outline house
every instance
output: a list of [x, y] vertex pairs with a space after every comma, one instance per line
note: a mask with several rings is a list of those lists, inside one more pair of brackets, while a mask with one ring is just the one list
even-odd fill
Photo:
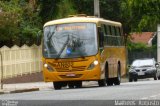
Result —
[[141, 43], [145, 44], [150, 47], [151, 45], [152, 47], [152, 43], [154, 42], [152, 42], [156, 35], [156, 33], [154, 32], [142, 32], [138, 33], [140, 32], [134, 32], [136, 33], [131, 33], [130, 38], [131, 42], [136, 43]]

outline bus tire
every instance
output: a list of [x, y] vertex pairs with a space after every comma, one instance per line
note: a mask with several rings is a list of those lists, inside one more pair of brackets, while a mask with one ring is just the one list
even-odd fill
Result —
[[134, 78], [134, 81], [137, 82], [138, 81], [137, 78]]
[[105, 70], [105, 74], [107, 86], [112, 86], [113, 85], [113, 81], [110, 77], [109, 79], [109, 68], [108, 70], [109, 66], [108, 68], [108, 63], [106, 63]]
[[54, 89], [57, 90], [61, 89], [62, 85], [61, 86], [61, 82], [53, 82]]
[[74, 88], [74, 82], [68, 82], [68, 86], [70, 89]]
[[154, 78], [154, 80], [157, 80], [158, 78], [157, 72], [156, 71]]
[[117, 74], [117, 78], [115, 78], [114, 84], [116, 85], [120, 85], [121, 79], [121, 73], [120, 68], [121, 68], [119, 63], [118, 62]]
[[76, 88], [82, 88], [82, 81], [77, 81], [75, 84]]
[[101, 79], [103, 80], [98, 80], [98, 85], [101, 87], [106, 86], [106, 79]]
[[132, 82], [134, 80], [131, 78], [129, 78], [129, 82]]
[[112, 86], [113, 84], [113, 83], [112, 79], [108, 79], [107, 84], [108, 86]]

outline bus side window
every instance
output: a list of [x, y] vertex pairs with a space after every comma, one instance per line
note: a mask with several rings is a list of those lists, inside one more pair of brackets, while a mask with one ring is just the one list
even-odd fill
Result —
[[111, 35], [111, 26], [107, 25], [106, 24], [106, 29], [107, 35]]
[[111, 25], [107, 25], [106, 29], [107, 27], [107, 45], [112, 46], [114, 45], [114, 40], [112, 32], [112, 26]]
[[116, 32], [116, 36], [121, 36], [120, 27], [115, 27]]
[[110, 26], [109, 25], [110, 35], [112, 35], [112, 27]]
[[115, 35], [115, 27], [113, 26], [111, 26], [111, 32], [113, 33], [111, 33], [114, 37]]
[[117, 45], [117, 38], [115, 36], [115, 27], [114, 26], [110, 26], [111, 30], [111, 37], [110, 42], [111, 46], [113, 46]]
[[122, 45], [122, 41], [120, 40], [122, 40], [120, 34], [120, 29], [119, 31], [120, 28], [119, 27], [115, 27], [115, 29], [116, 35], [115, 33], [116, 37], [115, 36], [116, 40], [116, 43], [117, 41], [116, 46], [121, 46]]
[[107, 32], [106, 25], [103, 25], [103, 29], [104, 35], [107, 35]]
[[104, 46], [104, 33], [102, 27], [98, 27], [99, 40], [99, 46], [102, 47]]
[[122, 46], [123, 44], [123, 37], [121, 35], [121, 28], [119, 27], [115, 27], [115, 41], [117, 42], [116, 45], [117, 46]]
[[121, 37], [122, 35], [122, 28], [119, 27], [118, 29], [120, 34]]

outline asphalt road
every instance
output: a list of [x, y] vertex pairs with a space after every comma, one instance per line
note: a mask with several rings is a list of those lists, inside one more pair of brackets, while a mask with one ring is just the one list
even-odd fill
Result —
[[[84, 101], [85, 100], [91, 100], [90, 103], [90, 104], [95, 103], [93, 104], [98, 103], [94, 101], [97, 100], [103, 100], [105, 103], [105, 100], [160, 100], [160, 80], [155, 80], [157, 81], [152, 80], [150, 81], [144, 81], [132, 82], [120, 83], [122, 84], [118, 86], [114, 86], [98, 87], [96, 84], [91, 86], [80, 88], [82, 89], [74, 89], [64, 88], [60, 90], [54, 90], [53, 88], [49, 88], [43, 89], [39, 91], [23, 93], [8, 94], [0, 95], [0, 100], [51, 100], [57, 103], [63, 103], [64, 102], [63, 106], [65, 106], [66, 102], [67, 102], [68, 106], [70, 106], [69, 104], [75, 105], [76, 103], [77, 105], [77, 101], [73, 102], [73, 100], [78, 100], [79, 104], [81, 105], [81, 101], [79, 101], [80, 100]], [[39, 105], [44, 103], [46, 102], [39, 101]], [[71, 100], [72, 101], [67, 101], [69, 100]], [[62, 100], [62, 101], [58, 101], [60, 100]], [[47, 102], [48, 104], [49, 102], [49, 101]]]

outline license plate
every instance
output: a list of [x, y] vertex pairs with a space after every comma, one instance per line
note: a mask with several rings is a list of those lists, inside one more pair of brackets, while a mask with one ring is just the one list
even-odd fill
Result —
[[145, 75], [145, 73], [143, 72], [138, 72], [138, 75]]
[[66, 76], [71, 77], [77, 76], [73, 73], [68, 73], [70, 74], [66, 74]]

